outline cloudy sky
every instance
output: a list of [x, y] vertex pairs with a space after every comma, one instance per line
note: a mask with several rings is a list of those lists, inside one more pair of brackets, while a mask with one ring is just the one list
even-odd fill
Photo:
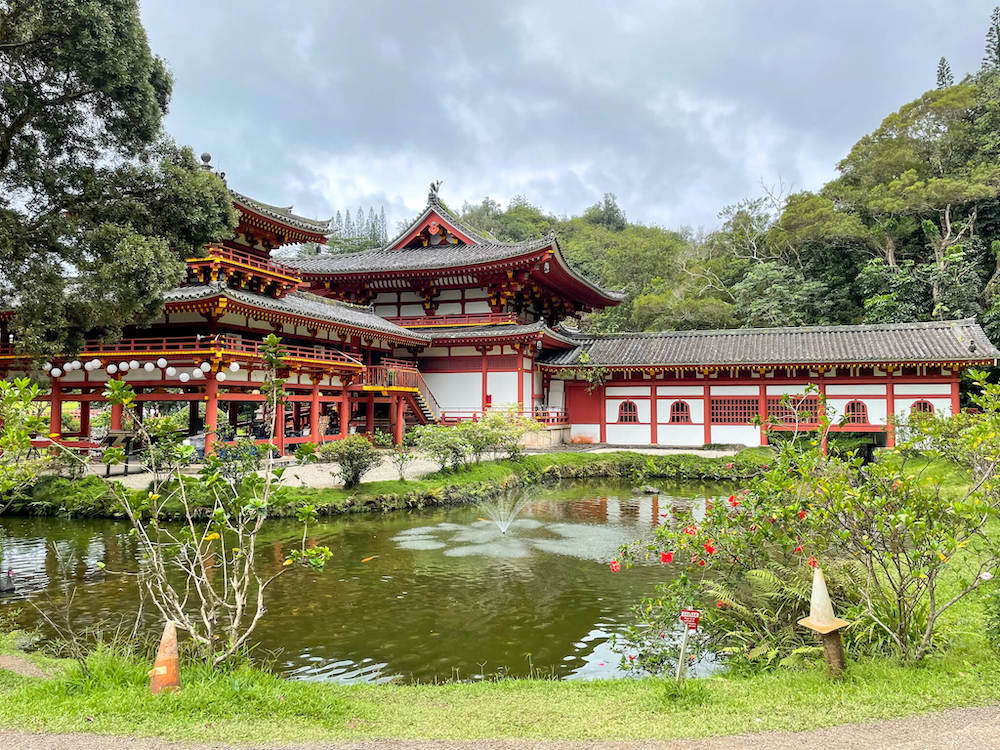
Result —
[[957, 77], [978, 67], [989, 13], [996, 0], [842, 0], [822, 3], [793, 0], [700, 0], [614, 3], [586, 0], [361, 0], [141, 0], [152, 49], [167, 60], [176, 80], [167, 127], [177, 139], [211, 155], [238, 191], [323, 219], [346, 208], [384, 205], [392, 226], [423, 208], [430, 180], [443, 179], [442, 197], [454, 207], [490, 196], [504, 202], [518, 193], [559, 216], [579, 213], [606, 192], [615, 193], [630, 219], [667, 226], [716, 226], [718, 209], [779, 181], [798, 189], [816, 188], [833, 175], [835, 164], [859, 137], [874, 128], [886, 114], [934, 85], [938, 57], [947, 56]]

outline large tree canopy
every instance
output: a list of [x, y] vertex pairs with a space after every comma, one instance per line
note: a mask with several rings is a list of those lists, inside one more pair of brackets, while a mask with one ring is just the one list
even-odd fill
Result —
[[0, 3], [0, 308], [16, 307], [15, 333], [23, 350], [34, 353], [74, 350], [88, 333], [114, 336], [125, 322], [143, 322], [160, 311], [162, 291], [182, 279], [184, 256], [231, 231], [237, 220], [226, 187], [217, 176], [200, 168], [189, 149], [179, 148], [162, 133], [161, 124], [171, 92], [171, 80], [163, 61], [151, 54], [135, 0], [10, 0]]

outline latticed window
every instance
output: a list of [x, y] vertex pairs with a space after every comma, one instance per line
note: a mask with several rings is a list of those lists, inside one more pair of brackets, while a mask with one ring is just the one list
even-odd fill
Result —
[[935, 410], [933, 404], [925, 400], [918, 400], [911, 405], [911, 414], [917, 415], [922, 414], [933, 415]]
[[793, 395], [786, 399], [779, 397], [769, 397], [767, 402], [768, 408], [768, 416], [778, 422], [784, 424], [804, 423], [809, 424], [819, 422], [820, 405], [818, 396], [809, 396], [805, 397]]
[[848, 424], [869, 424], [867, 408], [864, 402], [860, 401], [851, 401], [845, 406], [844, 413]]
[[691, 423], [691, 418], [690, 407], [688, 403], [684, 401], [676, 401], [671, 404], [669, 422], [673, 424], [687, 424]]
[[711, 402], [711, 423], [716, 424], [749, 424], [758, 413], [759, 403], [758, 398], [713, 398]]
[[638, 411], [636, 403], [631, 401], [624, 401], [619, 405], [618, 422], [621, 423], [638, 423]]

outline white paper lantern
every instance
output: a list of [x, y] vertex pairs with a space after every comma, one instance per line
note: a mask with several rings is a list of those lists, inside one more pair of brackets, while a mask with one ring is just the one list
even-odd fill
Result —
[[205, 377], [205, 374], [203, 370], [197, 368], [192, 371], [191, 376], [195, 379], [201, 379]]
[[124, 373], [128, 371], [130, 366], [129, 362], [123, 361], [118, 364], [118, 370]]
[[156, 366], [160, 368], [161, 369], [166, 368], [168, 364], [167, 360], [161, 357], [156, 362]]
[[49, 372], [53, 367], [53, 365], [49, 362], [44, 362], [42, 365], [42, 370], [46, 372]]
[[232, 362], [229, 367], [230, 371], [234, 372], [234, 373], [239, 371], [240, 367], [239, 363], [235, 362]]
[[89, 361], [83, 364], [83, 368], [86, 372], [90, 372], [93, 369], [92, 362]]
[[165, 372], [168, 377], [172, 377], [176, 376], [177, 372], [176, 368], [171, 366], [166, 368]]
[[190, 376], [189, 374], [185, 372], [180, 374], [179, 379], [182, 383], [186, 383], [190, 380]]
[[136, 360], [133, 360], [129, 362], [130, 369], [137, 369], [140, 367], [140, 363]]
[[74, 360], [71, 364], [73, 370], [78, 370], [80, 369], [82, 365], [80, 361], [78, 360]]
[[52, 378], [59, 378], [63, 374], [61, 368], [54, 367], [48, 372]]
[[106, 369], [109, 375], [115, 375], [118, 371], [118, 366], [114, 364], [109, 364]]
[[208, 362], [205, 362], [201, 363], [200, 368], [202, 372], [207, 373], [212, 369], [212, 365]]
[[96, 369], [101, 367], [102, 363], [100, 359], [95, 358], [92, 362], [93, 368]]
[[147, 362], [143, 365], [143, 369], [147, 372], [152, 372], [156, 369], [156, 365], [152, 362]]
[[219, 382], [224, 382], [226, 379], [226, 375], [224, 372], [220, 372], [216, 374], [216, 380]]

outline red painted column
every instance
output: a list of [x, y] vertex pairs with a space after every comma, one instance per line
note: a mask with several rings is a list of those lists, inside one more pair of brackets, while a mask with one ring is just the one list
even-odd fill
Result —
[[405, 402], [401, 394], [397, 394], [396, 400], [393, 406], [395, 414], [394, 425], [393, 440], [395, 445], [401, 445], [403, 441], [403, 437], [405, 429], [405, 421], [404, 412]]
[[57, 439], [62, 437], [62, 387], [60, 381], [52, 379], [50, 390], [50, 416], [49, 437], [53, 439]]
[[[767, 421], [768, 417], [767, 394], [767, 389], [766, 384], [762, 382], [759, 387], [760, 391], [759, 396], [759, 415], [761, 420], [760, 435], [760, 446], [768, 446]], [[763, 378], [763, 373], [760, 374]]]
[[369, 393], [366, 405], [366, 432], [370, 435], [374, 434], [374, 393]]
[[118, 431], [122, 430], [123, 414], [123, 408], [121, 404], [111, 404], [110, 428], [111, 430]]
[[524, 411], [524, 375], [523, 358], [524, 360], [522, 349], [519, 345], [515, 347], [518, 356], [517, 365], [517, 377], [518, 405], [519, 411]]
[[309, 422], [310, 426], [310, 441], [315, 444], [321, 443], [320, 426], [320, 395], [319, 382], [313, 382], [311, 394]]
[[275, 405], [274, 426], [274, 443], [280, 455], [284, 455], [285, 447], [285, 433], [286, 421], [285, 404], [280, 401]]
[[704, 432], [703, 435], [705, 445], [712, 443], [711, 432], [711, 405], [710, 384], [704, 385], [703, 408], [704, 412], [703, 421]]
[[488, 362], [487, 353], [489, 350], [486, 346], [479, 349], [481, 356], [481, 374], [482, 378], [481, 387], [481, 409], [484, 413], [487, 408], [488, 380]]
[[89, 439], [91, 428], [91, 401], [80, 402], [80, 432], [83, 439]]
[[600, 423], [599, 440], [602, 444], [607, 442], [606, 427], [607, 422], [606, 407], [605, 387], [601, 386], [595, 393], [599, 391], [600, 409]]
[[896, 443], [895, 436], [895, 409], [894, 386], [892, 379], [893, 372], [890, 368], [887, 372], [886, 395], [887, 414], [886, 433], [886, 444], [888, 448], [894, 448]]
[[217, 436], [218, 382], [210, 372], [206, 383], [204, 399], [206, 403], [205, 428], [206, 432], [205, 447], [205, 455], [210, 455], [213, 451]]
[[951, 394], [951, 408], [953, 414], [957, 414], [961, 411], [959, 389], [959, 379], [956, 372], [956, 378], [952, 381]]
[[342, 398], [339, 404], [339, 413], [340, 427], [339, 434], [341, 438], [347, 437], [349, 430], [349, 419], [350, 409], [349, 411], [350, 397], [349, 393], [345, 387], [342, 392]]
[[650, 408], [650, 442], [654, 445], [658, 443], [658, 423], [657, 400], [657, 387], [654, 380], [650, 387], [651, 391]]

